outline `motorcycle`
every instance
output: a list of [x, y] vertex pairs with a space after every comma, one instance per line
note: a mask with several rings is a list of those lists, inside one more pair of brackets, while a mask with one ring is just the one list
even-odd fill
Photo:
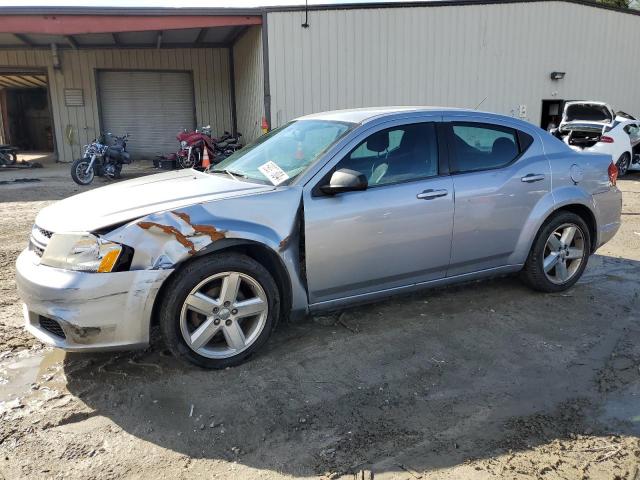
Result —
[[215, 143], [216, 155], [215, 160], [217, 161], [214, 163], [218, 163], [232, 154], [243, 147], [240, 141], [242, 134], [238, 132], [236, 137], [233, 137], [229, 132], [225, 131], [222, 137]]
[[123, 164], [130, 164], [132, 161], [130, 156], [126, 149], [128, 133], [122, 136], [116, 136], [108, 132], [105, 136], [114, 139], [114, 145], [107, 145], [104, 134], [94, 140], [91, 144], [84, 146], [84, 152], [83, 156], [72, 163], [71, 170], [71, 175], [74, 181], [80, 185], [89, 185], [93, 180], [96, 175], [112, 179], [119, 178], [120, 176]]
[[211, 126], [206, 126], [199, 130], [190, 131], [184, 130], [178, 133], [177, 137], [180, 147], [176, 155], [176, 161], [178, 168], [196, 168], [202, 165], [202, 160], [205, 147], [210, 159], [214, 159], [215, 151], [214, 141], [211, 134]]
[[213, 138], [210, 125], [199, 130], [191, 131], [184, 130], [178, 134], [176, 138], [180, 144], [180, 149], [176, 154], [175, 160], [178, 168], [202, 168], [202, 162], [205, 147], [212, 163], [217, 163], [241, 147], [239, 140], [240, 134], [234, 138], [229, 132], [225, 132], [223, 136], [218, 139]]

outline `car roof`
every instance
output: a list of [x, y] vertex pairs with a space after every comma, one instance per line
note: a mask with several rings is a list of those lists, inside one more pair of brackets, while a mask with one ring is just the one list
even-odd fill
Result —
[[408, 114], [416, 114], [425, 113], [454, 116], [462, 119], [467, 116], [478, 118], [479, 117], [511, 124], [513, 128], [532, 129], [534, 125], [523, 120], [510, 116], [471, 109], [466, 109], [450, 107], [426, 106], [392, 106], [388, 107], [377, 107], [339, 110], [316, 113], [300, 117], [294, 120], [318, 120], [335, 121], [362, 124], [375, 120], [387, 119]]
[[388, 107], [377, 107], [361, 108], [338, 110], [315, 113], [297, 118], [296, 120], [321, 120], [338, 121], [354, 123], [363, 123], [370, 120], [402, 113], [412, 113], [429, 112], [431, 113], [453, 111], [464, 111], [460, 109], [429, 106], [390, 106]]

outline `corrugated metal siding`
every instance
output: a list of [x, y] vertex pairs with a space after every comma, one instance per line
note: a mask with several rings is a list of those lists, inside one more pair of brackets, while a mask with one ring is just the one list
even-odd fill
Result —
[[98, 71], [98, 87], [101, 109], [102, 128], [117, 135], [127, 133], [131, 134], [128, 150], [134, 158], [153, 158], [176, 149], [176, 134], [185, 128], [191, 130], [195, 127], [193, 80], [190, 72], [112, 71]]
[[260, 26], [253, 26], [236, 43], [233, 50], [237, 120], [238, 131], [242, 133], [245, 143], [253, 140], [261, 135], [261, 121], [264, 114], [264, 101], [262, 32]]
[[[197, 122], [199, 126], [211, 124], [216, 135], [230, 129], [232, 124], [231, 113], [229, 58], [228, 49], [107, 49], [103, 50], [60, 50], [62, 69], [53, 70], [50, 50], [0, 50], [0, 67], [6, 66], [27, 68], [44, 67], [48, 72], [56, 139], [60, 161], [71, 161], [81, 155], [81, 147], [95, 137], [100, 130], [95, 69], [151, 70], [193, 71]], [[83, 107], [66, 107], [64, 103], [64, 88], [83, 88], [85, 103]]]
[[[542, 99], [590, 99], [607, 101], [617, 109], [640, 115], [640, 91], [636, 88], [640, 63], [636, 46], [640, 44], [640, 17], [581, 5], [558, 2], [508, 4], [315, 11], [309, 13], [310, 29], [301, 28], [304, 12], [276, 12], [268, 14], [269, 68], [270, 76], [272, 123], [277, 126], [299, 115], [340, 108], [388, 105], [437, 105], [473, 108], [487, 96], [480, 109], [518, 116], [518, 105], [526, 105], [526, 119], [539, 125]], [[553, 82], [548, 76], [553, 71], [566, 71], [566, 79]]]

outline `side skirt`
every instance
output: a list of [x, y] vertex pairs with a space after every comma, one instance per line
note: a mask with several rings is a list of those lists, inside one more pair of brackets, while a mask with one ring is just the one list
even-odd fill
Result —
[[450, 277], [399, 287], [381, 290], [374, 292], [310, 304], [308, 308], [310, 314], [329, 311], [377, 301], [396, 295], [414, 292], [415, 291], [485, 278], [497, 276], [505, 274], [519, 272], [523, 267], [522, 263], [517, 265], [508, 265]]

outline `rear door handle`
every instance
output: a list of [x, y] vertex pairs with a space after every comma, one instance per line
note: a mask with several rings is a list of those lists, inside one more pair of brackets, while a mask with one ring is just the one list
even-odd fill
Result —
[[420, 199], [429, 200], [441, 197], [448, 195], [448, 191], [445, 189], [436, 190], [432, 189], [428, 189], [416, 195], [417, 199]]
[[542, 174], [529, 174], [527, 175], [522, 177], [521, 180], [522, 182], [531, 183], [544, 180], [546, 175]]

